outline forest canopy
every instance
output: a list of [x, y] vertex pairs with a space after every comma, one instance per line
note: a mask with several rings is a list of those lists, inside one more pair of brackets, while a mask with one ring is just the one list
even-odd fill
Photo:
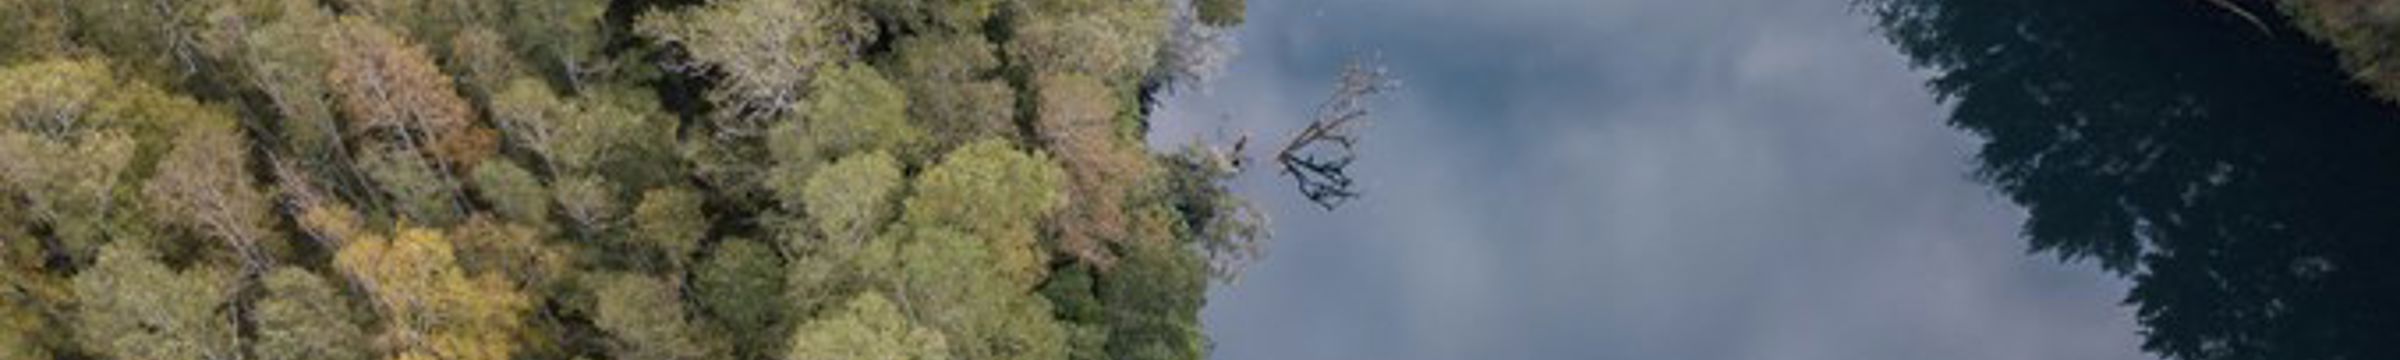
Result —
[[1236, 170], [1204, 148], [1154, 152], [1143, 142], [1155, 93], [1204, 81], [1225, 58], [1222, 34], [1243, 21], [1244, 0], [188, 0], [0, 0], [0, 133], [0, 360], [37, 359], [1199, 359], [1211, 348], [1197, 320], [1208, 286], [1225, 283], [1259, 250], [1264, 220], [1224, 186]]

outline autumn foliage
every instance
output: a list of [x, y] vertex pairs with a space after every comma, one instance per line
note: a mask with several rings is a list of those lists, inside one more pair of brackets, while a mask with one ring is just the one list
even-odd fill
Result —
[[1238, 23], [1239, 1], [919, 0], [334, 0], [0, 0], [0, 111], [0, 359], [1116, 359], [1205, 357], [1196, 311], [1212, 278], [1212, 238], [1241, 210], [1224, 189], [1225, 173], [1178, 171], [1179, 155], [1152, 153], [1145, 145], [1144, 93], [1170, 73], [1169, 17], [1206, 13], [1214, 27]]

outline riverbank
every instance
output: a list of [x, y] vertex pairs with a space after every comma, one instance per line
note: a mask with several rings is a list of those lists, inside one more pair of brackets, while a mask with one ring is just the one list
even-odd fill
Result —
[[2294, 25], [2340, 52], [2344, 68], [2360, 82], [2372, 87], [2379, 98], [2388, 101], [2400, 102], [2400, 43], [2392, 40], [2400, 38], [2400, 0], [2286, 0], [2281, 9], [2294, 18]]

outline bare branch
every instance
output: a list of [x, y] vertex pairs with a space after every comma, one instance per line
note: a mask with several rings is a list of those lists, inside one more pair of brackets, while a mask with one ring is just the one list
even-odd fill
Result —
[[1275, 157], [1285, 175], [1292, 177], [1298, 190], [1311, 201], [1329, 210], [1361, 195], [1354, 187], [1355, 181], [1345, 171], [1356, 160], [1355, 147], [1358, 141], [1357, 129], [1371, 115], [1369, 104], [1372, 98], [1397, 88], [1399, 82], [1389, 79], [1387, 71], [1375, 57], [1353, 59], [1346, 65], [1334, 92], [1318, 109], [1312, 122], [1286, 143]]

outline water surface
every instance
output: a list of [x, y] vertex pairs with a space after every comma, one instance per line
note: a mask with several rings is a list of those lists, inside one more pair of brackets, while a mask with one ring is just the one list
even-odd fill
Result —
[[2030, 256], [2018, 230], [2027, 212], [1973, 176], [1980, 138], [1944, 125], [1948, 110], [1924, 84], [1935, 73], [1917, 69], [1878, 32], [1876, 19], [1839, 0], [1567, 1], [1316, 0], [1255, 2], [1241, 41], [1244, 54], [1211, 93], [1178, 95], [1163, 115], [1157, 141], [1175, 142], [1216, 129], [1220, 117], [1263, 135], [1298, 127], [1345, 57], [1376, 49], [1408, 86], [1389, 101], [1358, 166], [1368, 198], [1334, 213], [1318, 211], [1262, 171], [1246, 180], [1245, 189], [1276, 215], [1274, 252], [1239, 284], [1215, 293], [1206, 316], [1219, 358], [1228, 359], [2065, 359], [2145, 359], [2133, 309], [2118, 305], [2130, 284], [2088, 262], [2063, 264], [2048, 256]]

